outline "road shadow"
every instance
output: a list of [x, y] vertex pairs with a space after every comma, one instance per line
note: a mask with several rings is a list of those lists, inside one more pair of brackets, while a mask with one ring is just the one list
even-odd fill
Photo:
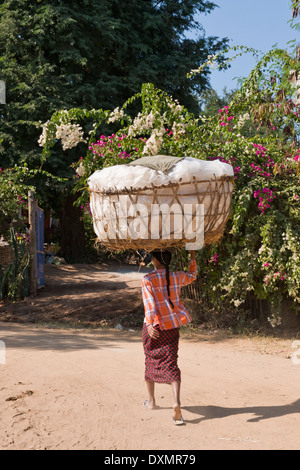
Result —
[[44, 327], [29, 327], [18, 325], [10, 325], [0, 324], [0, 338], [4, 343], [8, 354], [10, 349], [19, 348], [37, 350], [70, 351], [83, 350], [99, 350], [108, 348], [114, 350], [124, 349], [124, 344], [122, 345], [119, 343], [142, 343], [141, 332], [137, 330], [132, 332], [130, 331], [113, 331], [109, 329], [102, 329], [91, 330], [75, 329], [71, 328], [67, 330], [43, 328]]
[[91, 276], [82, 270], [75, 275], [73, 279], [61, 269], [56, 269], [55, 276], [51, 280], [47, 279], [45, 288], [39, 289], [35, 297], [27, 297], [19, 302], [0, 301], [0, 321], [28, 324], [54, 324], [78, 327], [115, 327], [120, 322], [124, 328], [131, 328], [142, 324], [144, 314], [142, 304], [141, 284], [139, 280], [122, 277], [110, 272], [104, 278], [99, 278], [95, 272], [91, 270]]
[[210, 406], [187, 406], [181, 408], [198, 416], [196, 419], [187, 419], [186, 422], [192, 424], [197, 424], [204, 421], [216, 419], [220, 419], [235, 415], [250, 414], [254, 415], [254, 417], [247, 419], [247, 422], [258, 422], [264, 420], [285, 416], [291, 414], [296, 414], [300, 413], [300, 399], [299, 399], [292, 403], [283, 405], [267, 406], [263, 406], [231, 407], [225, 407], [209, 405]]

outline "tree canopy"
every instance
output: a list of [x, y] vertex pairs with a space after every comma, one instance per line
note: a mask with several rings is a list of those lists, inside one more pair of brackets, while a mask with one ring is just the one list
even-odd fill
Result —
[[[228, 40], [215, 37], [206, 37], [200, 24], [195, 19], [196, 13], [209, 13], [215, 8], [215, 4], [206, 0], [162, 0], [131, 0], [124, 2], [117, 0], [51, 0], [43, 1], [5, 0], [0, 7], [0, 79], [6, 83], [7, 103], [1, 111], [0, 148], [1, 165], [6, 167], [21, 161], [28, 161], [31, 167], [36, 164], [40, 150], [37, 142], [40, 130], [35, 126], [39, 122], [44, 122], [57, 109], [80, 107], [113, 109], [139, 90], [144, 82], [151, 82], [179, 100], [192, 111], [197, 109], [197, 100], [193, 97], [209, 85], [209, 70], [191, 80], [185, 77], [190, 70], [201, 65], [209, 54], [221, 52]], [[185, 32], [195, 30], [195, 39], [185, 37]]]

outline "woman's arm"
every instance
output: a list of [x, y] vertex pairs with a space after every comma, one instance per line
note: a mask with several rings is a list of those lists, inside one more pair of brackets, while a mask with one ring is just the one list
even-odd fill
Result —
[[184, 285], [190, 284], [196, 280], [197, 276], [197, 268], [195, 256], [195, 250], [191, 250], [190, 253], [190, 257], [189, 270], [186, 272], [181, 272], [181, 284]]
[[144, 278], [142, 280], [142, 295], [144, 307], [146, 323], [148, 327], [149, 324], [153, 324], [155, 317], [155, 313], [156, 307], [154, 297], [152, 290], [151, 282]]
[[149, 281], [144, 278], [142, 280], [142, 294], [144, 306], [146, 325], [149, 336], [154, 339], [158, 339], [160, 335], [158, 331], [154, 327], [153, 325], [155, 317], [155, 313], [156, 307], [151, 284]]

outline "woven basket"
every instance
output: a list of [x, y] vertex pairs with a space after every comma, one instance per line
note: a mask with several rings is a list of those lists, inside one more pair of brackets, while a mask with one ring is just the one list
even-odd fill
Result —
[[[179, 235], [174, 224], [174, 218], [183, 214], [187, 204], [192, 204], [193, 209], [197, 204], [203, 204], [204, 211], [203, 228], [204, 236], [203, 245], [211, 244], [219, 241], [223, 234], [230, 212], [233, 188], [233, 176], [224, 176], [204, 181], [197, 181], [195, 176], [191, 182], [185, 183], [180, 182], [158, 187], [153, 185], [150, 187], [118, 190], [114, 188], [107, 190], [90, 190], [90, 207], [93, 218], [94, 231], [97, 235], [97, 242], [112, 250], [142, 250], [151, 251], [155, 249], [183, 248], [186, 244], [195, 242], [196, 238], [191, 238], [191, 233], [187, 234], [183, 231]], [[168, 237], [164, 237], [163, 228], [166, 221], [166, 215], [162, 212], [153, 216], [153, 206], [166, 204], [166, 207], [177, 207], [179, 214], [170, 213], [170, 230]], [[128, 214], [126, 218], [120, 217], [120, 207], [126, 207]], [[132, 228], [137, 221], [139, 226], [142, 220], [143, 229], [136, 231]], [[137, 208], [141, 204], [143, 208], [142, 212], [133, 211], [133, 215], [129, 215], [133, 207]], [[190, 219], [195, 230], [195, 210]], [[155, 226], [155, 237], [153, 237], [153, 226]], [[127, 229], [131, 225], [131, 230]], [[182, 228], [184, 224], [182, 219]]]

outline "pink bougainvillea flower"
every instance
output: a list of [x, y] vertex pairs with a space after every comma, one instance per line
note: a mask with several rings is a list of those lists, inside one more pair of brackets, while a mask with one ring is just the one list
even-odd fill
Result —
[[254, 191], [254, 197], [259, 199], [259, 202], [258, 207], [261, 212], [264, 213], [266, 209], [268, 209], [271, 207], [269, 203], [273, 202], [276, 197], [276, 195], [274, 195], [272, 190], [268, 188], [263, 188], [262, 191], [262, 195], [260, 195], [260, 190], [258, 190]]
[[218, 261], [218, 255], [216, 252], [216, 255], [215, 253], [209, 261], [209, 263], [217, 263]]

